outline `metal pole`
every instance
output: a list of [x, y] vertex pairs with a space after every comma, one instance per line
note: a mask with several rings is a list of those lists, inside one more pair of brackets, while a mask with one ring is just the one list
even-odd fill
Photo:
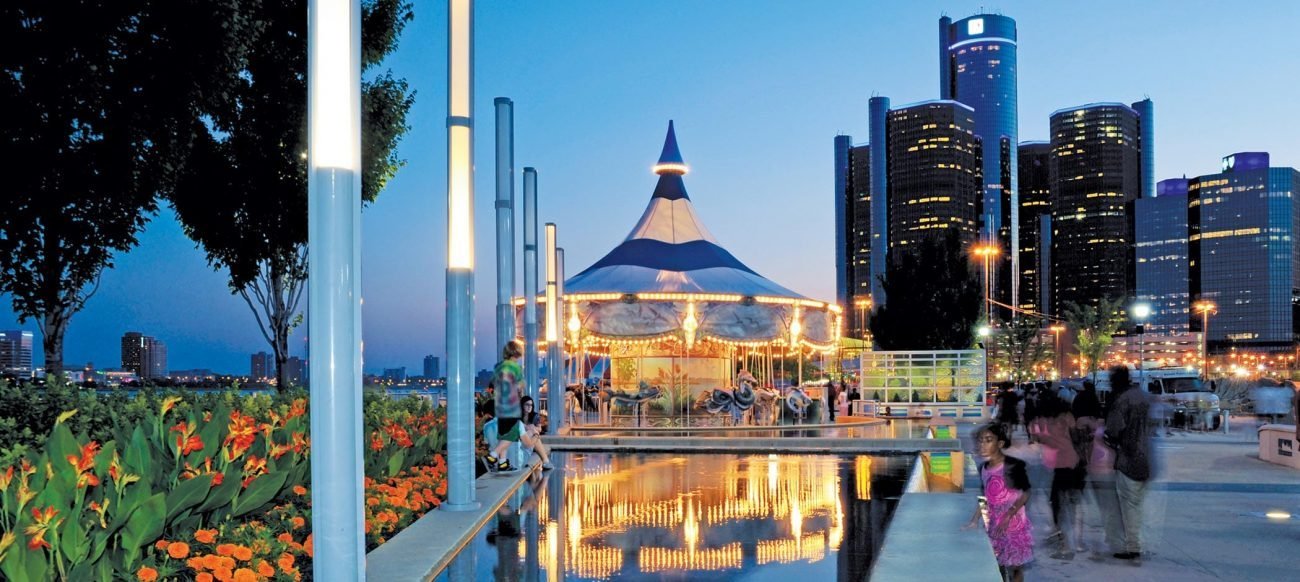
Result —
[[496, 111], [496, 176], [497, 298], [496, 326], [497, 332], [497, 351], [502, 350], [507, 342], [516, 338], [514, 310], [512, 304], [515, 270], [514, 209], [515, 203], [514, 198], [513, 103], [509, 98], [499, 97], [494, 100]]
[[540, 384], [539, 371], [537, 301], [538, 279], [538, 251], [537, 246], [538, 230], [537, 207], [537, 171], [531, 167], [525, 167], [523, 171], [524, 211], [523, 237], [524, 281], [524, 330], [525, 346], [524, 369], [526, 390], [536, 403], [540, 403], [539, 384]]
[[559, 327], [558, 290], [558, 255], [556, 245], [556, 224], [547, 222], [544, 228], [545, 234], [546, 278], [546, 317], [544, 331], [547, 344], [548, 389], [547, 404], [551, 430], [551, 434], [557, 434], [563, 422], [564, 408], [564, 390], [561, 370], [562, 362]]
[[312, 534], [321, 559], [314, 561], [313, 578], [324, 581], [363, 580], [365, 569], [363, 505], [361, 368], [360, 199], [360, 1], [308, 1], [309, 172], [308, 309], [314, 337], [309, 347], [310, 385], [310, 434], [315, 454], [311, 464], [313, 505]]
[[1208, 310], [1203, 310], [1202, 313], [1203, 317], [1202, 338], [1203, 372], [1203, 377], [1208, 382], [1210, 369], [1209, 365], [1208, 342]]
[[446, 345], [448, 361], [447, 387], [448, 497], [441, 509], [452, 511], [476, 510], [480, 504], [475, 500], [474, 439], [473, 285], [474, 271], [473, 216], [473, 7], [473, 0], [449, 0], [448, 101], [448, 265], [446, 271]]
[[564, 249], [556, 247], [554, 255], [556, 268], [556, 282], [557, 340], [554, 344], [556, 348], [554, 352], [548, 351], [548, 356], [554, 358], [555, 365], [553, 374], [560, 379], [558, 394], [565, 397], [558, 400], [560, 415], [551, 419], [551, 424], [556, 431], [567, 426], [567, 394], [564, 390], [567, 386], [564, 373], [565, 341], [565, 335], [563, 331], [564, 311], [565, 307], [564, 292], [565, 254]]

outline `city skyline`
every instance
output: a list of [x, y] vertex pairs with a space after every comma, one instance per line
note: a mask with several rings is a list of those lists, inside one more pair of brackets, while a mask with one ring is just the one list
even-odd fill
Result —
[[[490, 102], [499, 95], [516, 102], [516, 181], [525, 165], [538, 167], [542, 221], [557, 221], [571, 277], [624, 237], [624, 226], [638, 215], [655, 177], [650, 173], [667, 119], [674, 119], [690, 163], [693, 200], [719, 240], [759, 273], [812, 298], [835, 298], [833, 213], [824, 193], [832, 191], [827, 137], [839, 133], [867, 137], [867, 99], [875, 93], [905, 104], [935, 98], [935, 21], [945, 13], [957, 20], [978, 12], [978, 2], [951, 2], [904, 6], [820, 5], [815, 14], [792, 4], [744, 4], [744, 23], [733, 17], [740, 4], [504, 6], [484, 4], [478, 8], [477, 195], [476, 369], [489, 366], [493, 357], [492, 127]], [[1049, 112], [1086, 103], [1149, 97], [1158, 102], [1156, 179], [1214, 174], [1218, 159], [1234, 151], [1269, 151], [1275, 166], [1300, 166], [1299, 121], [1285, 114], [1289, 91], [1241, 91], [1269, 75], [1286, 52], [1287, 27], [1300, 9], [1285, 3], [1237, 6], [1229, 16], [1207, 6], [1164, 3], [1133, 11], [1128, 4], [1104, 3], [1072, 15], [1067, 27], [1051, 7], [1010, 1], [997, 8], [1018, 23], [1019, 141], [1047, 139]], [[363, 217], [363, 279], [367, 371], [396, 367], [418, 368], [423, 355], [443, 353], [444, 108], [443, 79], [445, 14], [430, 4], [416, 3], [416, 17], [387, 66], [419, 91], [411, 117], [412, 129], [398, 151], [409, 163]], [[213, 272], [164, 208], [140, 237], [141, 244], [104, 273], [99, 293], [71, 321], [64, 360], [113, 364], [122, 332], [139, 328], [167, 342], [172, 368], [246, 369], [249, 355], [267, 348], [245, 303], [226, 289], [224, 274]], [[36, 323], [17, 324], [5, 303], [0, 328], [36, 331], [37, 362], [43, 360]], [[1215, 31], [1215, 43], [1186, 41], [1196, 31]], [[302, 333], [292, 338], [292, 355], [306, 355]], [[860, 29], [845, 30], [844, 22], [862, 22]]]

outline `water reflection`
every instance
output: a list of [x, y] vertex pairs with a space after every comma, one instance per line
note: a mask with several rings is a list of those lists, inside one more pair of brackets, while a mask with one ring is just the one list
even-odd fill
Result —
[[739, 576], [784, 579], [797, 575], [819, 579], [861, 580], [866, 575], [882, 542], [885, 527], [903, 489], [913, 456], [719, 455], [583, 454], [554, 455], [557, 469], [524, 486], [472, 545], [479, 579], [517, 580], [688, 579], [731, 579]]

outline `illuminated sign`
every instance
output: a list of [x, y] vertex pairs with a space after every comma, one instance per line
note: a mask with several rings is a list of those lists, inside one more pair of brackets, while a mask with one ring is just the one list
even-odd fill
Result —
[[1224, 158], [1222, 164], [1222, 171], [1226, 172], [1232, 169], [1235, 165], [1235, 155], [1233, 156], [1229, 156]]
[[979, 18], [968, 21], [968, 34], [973, 35], [984, 34], [984, 22], [982, 18]]

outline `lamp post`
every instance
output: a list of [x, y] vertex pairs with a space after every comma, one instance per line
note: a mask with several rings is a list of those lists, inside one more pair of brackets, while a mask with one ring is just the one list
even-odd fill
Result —
[[1065, 330], [1065, 326], [1060, 324], [1053, 324], [1048, 328], [1055, 334], [1054, 351], [1054, 364], [1059, 376], [1063, 378], [1060, 341], [1060, 334]]
[[990, 243], [973, 246], [972, 253], [983, 258], [984, 286], [984, 300], [986, 307], [986, 322], [992, 326], [991, 311], [991, 260], [1000, 254], [1000, 249], [996, 244]]
[[859, 339], [866, 340], [869, 328], [867, 316], [871, 307], [873, 306], [873, 302], [871, 296], [855, 299], [855, 305], [858, 310], [859, 317], [857, 322], [859, 326]]
[[1194, 310], [1202, 315], [1202, 343], [1203, 375], [1207, 381], [1209, 377], [1208, 331], [1208, 319], [1210, 315], [1217, 312], [1217, 304], [1207, 300], [1198, 301], [1194, 306]]
[[361, 296], [360, 267], [361, 166], [360, 159], [360, 3], [356, 0], [311, 0], [308, 5], [308, 119], [309, 123], [308, 224], [308, 290], [312, 332], [309, 354], [312, 381], [310, 388], [310, 436], [315, 454], [311, 465], [314, 511], [310, 527], [322, 559], [313, 564], [315, 580], [336, 581], [364, 579], [365, 573], [365, 545], [363, 507]]
[[1137, 323], [1136, 327], [1136, 331], [1139, 341], [1139, 357], [1137, 363], [1137, 368], [1140, 378], [1140, 382], [1139, 386], [1145, 388], [1144, 359], [1144, 323], [1151, 313], [1151, 307], [1149, 303], [1144, 302], [1140, 302], [1133, 305], [1131, 310], [1133, 317]]

